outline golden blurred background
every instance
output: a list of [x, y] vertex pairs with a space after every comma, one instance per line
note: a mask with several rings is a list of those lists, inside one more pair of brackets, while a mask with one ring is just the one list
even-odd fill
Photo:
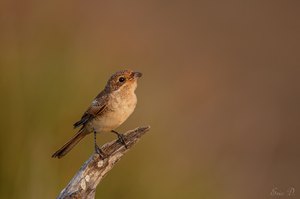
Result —
[[[92, 100], [103, 87], [111, 74], [118, 70], [129, 68], [144, 73], [137, 90], [138, 104], [135, 113], [117, 130], [121, 132], [143, 125], [151, 125], [151, 131], [123, 158], [98, 187], [97, 198], [149, 199], [158, 198], [198, 198], [221, 199], [295, 198], [300, 196], [300, 64], [300, 2], [291, 0], [283, 1], [134, 1], [36, 1], [32, 0], [20, 1], [1, 0], [0, 5], [0, 49], [1, 129], [0, 145], [1, 149], [0, 198], [21, 199], [55, 198], [93, 151], [93, 135], [86, 138], [62, 159], [52, 159], [51, 154], [76, 132], [71, 125], [79, 119]], [[98, 141], [102, 143], [116, 138], [113, 134], [100, 134]], [[285, 194], [281, 196], [274, 196], [271, 192], [275, 189]], [[288, 196], [286, 191], [294, 187], [294, 195]]]

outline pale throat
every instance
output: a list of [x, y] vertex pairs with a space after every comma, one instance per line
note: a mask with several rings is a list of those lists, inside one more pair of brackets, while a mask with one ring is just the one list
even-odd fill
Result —
[[111, 94], [112, 102], [111, 100], [113, 108], [123, 109], [124, 112], [128, 111], [129, 112], [133, 111], [137, 102], [135, 91], [137, 87], [137, 83], [135, 80], [135, 82], [123, 86]]
[[126, 96], [131, 95], [135, 95], [135, 91], [137, 87], [137, 83], [135, 80], [134, 82], [128, 85], [128, 84], [123, 86], [117, 90], [113, 92], [113, 95], [117, 96], [118, 95], [125, 97]]

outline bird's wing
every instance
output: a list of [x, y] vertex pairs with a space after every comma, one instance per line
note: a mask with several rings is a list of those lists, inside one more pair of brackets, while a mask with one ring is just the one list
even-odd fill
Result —
[[74, 128], [80, 127], [82, 124], [83, 126], [90, 121], [95, 117], [100, 115], [105, 111], [107, 104], [108, 96], [103, 92], [101, 92], [93, 101], [89, 108], [88, 108], [82, 116], [80, 120], [73, 124]]

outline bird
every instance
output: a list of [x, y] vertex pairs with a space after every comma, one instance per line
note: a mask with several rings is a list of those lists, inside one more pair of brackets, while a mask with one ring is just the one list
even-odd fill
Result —
[[73, 128], [79, 128], [78, 132], [74, 136], [52, 155], [53, 158], [61, 158], [67, 154], [74, 146], [88, 134], [94, 133], [94, 144], [95, 150], [101, 157], [105, 157], [105, 153], [101, 150], [97, 144], [96, 137], [97, 133], [104, 132], [111, 132], [117, 135], [119, 141], [127, 147], [124, 135], [114, 130], [126, 121], [128, 117], [132, 114], [136, 106], [137, 102], [137, 97], [135, 93], [137, 86], [137, 82], [140, 77], [142, 77], [142, 73], [133, 71], [134, 70], [125, 69], [127, 70], [122, 70], [115, 73], [109, 78], [103, 90], [96, 96], [87, 109], [83, 114], [80, 120], [73, 124]]

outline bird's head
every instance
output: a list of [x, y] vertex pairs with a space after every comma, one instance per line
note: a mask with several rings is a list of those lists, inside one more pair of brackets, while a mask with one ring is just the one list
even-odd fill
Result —
[[137, 86], [137, 81], [142, 75], [143, 74], [139, 72], [135, 72], [131, 70], [121, 70], [123, 71], [119, 71], [113, 74], [108, 81], [105, 88], [106, 89], [111, 92], [125, 89], [129, 91], [130, 90], [135, 90]]

